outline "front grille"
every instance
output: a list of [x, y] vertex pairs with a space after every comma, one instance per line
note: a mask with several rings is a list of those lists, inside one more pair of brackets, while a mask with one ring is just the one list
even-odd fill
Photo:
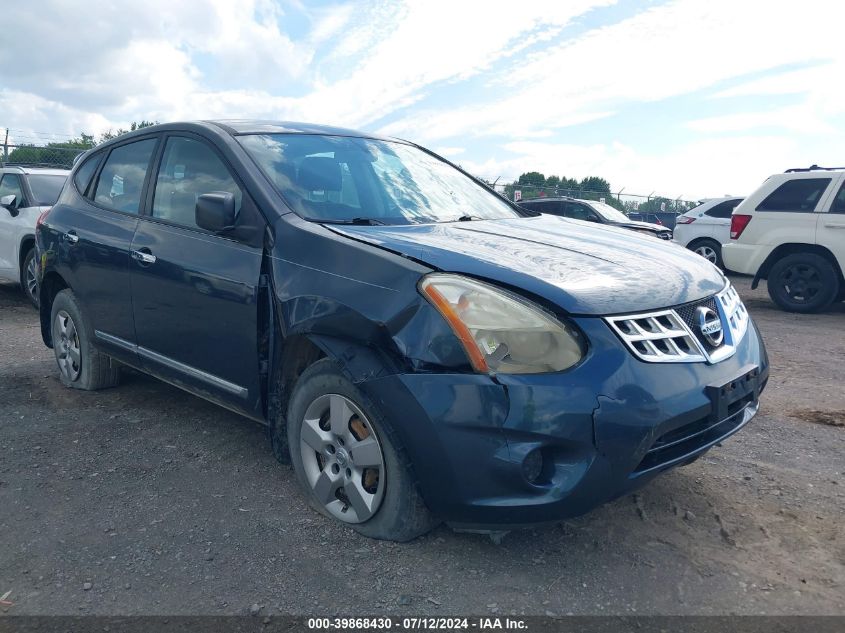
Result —
[[674, 309], [702, 345], [706, 348], [712, 349], [719, 346], [714, 346], [702, 335], [697, 322], [696, 316], [696, 312], [699, 307], [706, 307], [718, 314], [716, 297], [712, 296], [703, 300], [683, 305]]
[[631, 316], [610, 317], [606, 320], [628, 346], [639, 358], [652, 362], [693, 362], [705, 360], [699, 345], [689, 329], [672, 309], [656, 312]]
[[[640, 314], [606, 317], [606, 321], [633, 354], [646, 362], [718, 362], [732, 356], [747, 330], [749, 319], [748, 313], [734, 288], [729, 283], [724, 290], [717, 295], [669, 309]], [[710, 342], [698, 322], [696, 311], [703, 306], [715, 312], [722, 327], [723, 339], [717, 346]]]

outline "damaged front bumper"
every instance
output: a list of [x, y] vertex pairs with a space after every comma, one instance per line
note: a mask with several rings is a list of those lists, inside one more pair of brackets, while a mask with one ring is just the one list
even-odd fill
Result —
[[[382, 407], [409, 456], [415, 478], [431, 511], [454, 527], [466, 529], [502, 529], [547, 522], [581, 514], [641, 486], [664, 470], [691, 461], [747, 424], [758, 410], [758, 398], [768, 378], [768, 361], [763, 344], [752, 322], [735, 355], [719, 363], [651, 364], [635, 359], [599, 319], [584, 318], [575, 320], [592, 344], [585, 360], [573, 370], [552, 374], [492, 376], [472, 374], [395, 374], [361, 382], [359, 386]], [[542, 458], [539, 476], [532, 480], [524, 466], [531, 453], [536, 466], [538, 452]]]

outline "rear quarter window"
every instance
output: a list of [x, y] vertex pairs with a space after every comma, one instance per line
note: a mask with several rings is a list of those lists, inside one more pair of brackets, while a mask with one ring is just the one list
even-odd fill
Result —
[[37, 206], [51, 206], [55, 204], [67, 179], [67, 176], [57, 175], [51, 175], [31, 174], [28, 179], [30, 188], [34, 199], [32, 203]]
[[731, 216], [734, 209], [741, 201], [741, 199], [737, 199], [735, 200], [729, 200], [718, 204], [705, 212], [704, 215], [717, 218], [729, 219]]
[[85, 194], [92, 177], [102, 157], [102, 153], [100, 152], [89, 157], [81, 164], [74, 175], [73, 180], [76, 187], [80, 194]]
[[845, 214], [845, 184], [843, 184], [835, 198], [833, 202], [829, 211], [831, 213], [836, 213]]
[[831, 178], [800, 178], [784, 182], [759, 204], [755, 210], [759, 211], [788, 212], [813, 212], [825, 190], [831, 182]]

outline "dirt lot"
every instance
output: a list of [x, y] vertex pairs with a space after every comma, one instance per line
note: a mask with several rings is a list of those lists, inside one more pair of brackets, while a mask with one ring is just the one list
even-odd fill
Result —
[[762, 288], [752, 292], [746, 279], [735, 280], [766, 339], [773, 369], [760, 414], [745, 430], [691, 466], [665, 474], [635, 496], [623, 498], [584, 517], [544, 528], [509, 534], [499, 546], [480, 535], [457, 534], [444, 527], [407, 545], [369, 541], [305, 508], [291, 471], [272, 460], [263, 428], [151, 378], [130, 373], [119, 388], [99, 393], [74, 392], [60, 387], [52, 352], [41, 344], [36, 315], [12, 286], [0, 286], [0, 596], [11, 591], [1, 611], [18, 614], [278, 614], [568, 614], [845, 614], [845, 323], [845, 303], [817, 317], [789, 315], [775, 309]]

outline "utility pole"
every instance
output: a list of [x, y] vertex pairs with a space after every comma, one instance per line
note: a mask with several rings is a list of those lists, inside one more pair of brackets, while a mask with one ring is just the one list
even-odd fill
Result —
[[6, 127], [3, 148], [3, 159], [4, 165], [8, 160], [8, 139], [9, 131]]

